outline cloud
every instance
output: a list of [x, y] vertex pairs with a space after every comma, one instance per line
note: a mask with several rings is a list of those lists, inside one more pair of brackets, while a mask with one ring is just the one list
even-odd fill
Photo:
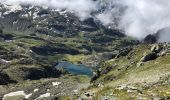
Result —
[[170, 42], [170, 32], [168, 32], [166, 33], [160, 34], [159, 40], [157, 41], [162, 42]]
[[[170, 7], [170, 1], [168, 0], [104, 0], [106, 1], [100, 0], [103, 1], [100, 6], [104, 4], [106, 9], [100, 14], [96, 16], [104, 25], [107, 25], [114, 24], [118, 25], [118, 28], [124, 30], [127, 35], [132, 36], [139, 39], [143, 39], [145, 37], [149, 34], [153, 34], [157, 32], [157, 31], [166, 27], [170, 27], [170, 15], [169, 11]], [[160, 36], [163, 35], [168, 36], [170, 35], [164, 34], [160, 34]], [[170, 41], [170, 36], [169, 39]]]
[[120, 27], [125, 30], [127, 34], [138, 38], [143, 38], [147, 35], [150, 34], [155, 33], [159, 30], [166, 27], [170, 27], [170, 13], [168, 13], [170, 8], [170, 1], [168, 0], [127, 0], [127, 2], [126, 6], [128, 7], [123, 15], [122, 17], [121, 15], [121, 19], [119, 23]]
[[164, 28], [160, 30], [157, 32], [157, 33], [159, 37], [158, 41], [161, 42], [170, 42], [170, 28]]

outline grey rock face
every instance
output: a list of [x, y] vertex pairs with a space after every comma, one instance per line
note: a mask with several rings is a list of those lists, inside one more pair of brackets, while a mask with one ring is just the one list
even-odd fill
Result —
[[145, 43], [153, 44], [157, 42], [158, 41], [156, 36], [149, 34], [151, 35], [146, 36], [143, 41]]
[[0, 85], [5, 85], [9, 83], [15, 83], [17, 82], [13, 80], [4, 72], [0, 71]]

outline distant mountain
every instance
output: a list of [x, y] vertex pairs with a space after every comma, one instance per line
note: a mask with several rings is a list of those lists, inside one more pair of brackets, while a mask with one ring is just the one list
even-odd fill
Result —
[[[1, 14], [0, 15], [0, 26], [3, 30], [8, 31], [13, 31], [32, 33], [51, 34], [53, 35], [58, 34], [75, 34], [81, 32], [92, 32], [100, 30], [104, 30], [108, 29], [106, 28], [97, 20], [93, 18], [89, 18], [82, 21], [73, 13], [69, 12], [65, 10], [60, 10], [52, 9], [45, 7], [29, 6], [31, 5], [26, 6], [20, 5], [14, 5], [16, 6], [11, 5], [1, 4], [0, 7]], [[111, 33], [112, 35], [123, 36], [123, 33], [119, 32], [120, 33], [113, 33], [116, 31], [114, 31]], [[112, 29], [110, 30], [114, 30], [116, 29]]]

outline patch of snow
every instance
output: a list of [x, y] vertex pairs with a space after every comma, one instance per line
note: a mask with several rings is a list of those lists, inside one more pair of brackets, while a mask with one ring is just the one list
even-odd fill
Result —
[[34, 89], [34, 92], [36, 92], [40, 89]]
[[33, 19], [37, 18], [38, 17], [37, 12], [33, 14]]
[[61, 83], [62, 82], [52, 82], [53, 86], [59, 86]]
[[40, 25], [36, 25], [37, 29], [39, 26]]
[[18, 23], [18, 19], [17, 21], [15, 21], [14, 20], [13, 25]]
[[0, 17], [2, 17], [2, 12], [0, 12]]
[[13, 61], [9, 61], [2, 59], [0, 59], [0, 63], [3, 64], [11, 63]]
[[14, 41], [12, 40], [6, 40], [4, 41], [8, 43]]
[[48, 9], [50, 7], [46, 6], [42, 6], [43, 9]]
[[67, 14], [67, 11], [65, 9], [64, 11], [60, 11], [59, 14], [61, 15], [65, 15], [66, 12]]
[[34, 52], [31, 50], [29, 50], [29, 52]]
[[29, 16], [26, 14], [22, 14], [21, 17], [23, 18], [27, 18]]
[[53, 30], [51, 27], [49, 30]]
[[41, 95], [36, 99], [38, 99], [45, 98], [50, 96], [52, 94], [48, 93], [46, 93]]
[[19, 96], [24, 96], [26, 100], [27, 99], [33, 94], [31, 93], [27, 95], [24, 91], [15, 91], [17, 92], [12, 92], [4, 95], [2, 100], [6, 100], [4, 99], [8, 97]]
[[27, 95], [25, 95], [25, 99], [27, 99], [31, 97], [32, 95], [32, 93], [31, 93]]
[[73, 25], [76, 25], [76, 23], [73, 23]]
[[21, 10], [23, 8], [19, 5], [10, 5], [4, 4], [5, 9], [6, 8], [10, 10], [8, 11], [7, 11], [3, 14], [8, 14], [12, 12], [14, 12], [18, 10]]
[[78, 90], [73, 90], [74, 94], [78, 94]]
[[52, 9], [52, 11], [56, 12], [54, 11], [59, 12], [62, 10], [58, 9]]
[[17, 45], [17, 49], [20, 49], [19, 45], [18, 47]]
[[25, 97], [26, 93], [25, 95], [24, 91], [18, 91], [16, 92], [12, 92], [4, 95], [4, 99], [7, 97], [15, 96], [24, 95]]
[[78, 90], [73, 90], [73, 92], [78, 92]]

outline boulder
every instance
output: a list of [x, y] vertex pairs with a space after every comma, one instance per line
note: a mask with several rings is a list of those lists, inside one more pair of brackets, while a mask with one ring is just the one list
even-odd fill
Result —
[[92, 18], [87, 18], [89, 19], [86, 19], [81, 23], [85, 24], [81, 26], [81, 30], [83, 31], [92, 32], [98, 30], [98, 27], [94, 19]]
[[96, 73], [95, 71], [90, 81], [91, 82], [95, 81], [96, 80], [100, 77], [100, 71], [97, 71]]
[[159, 53], [163, 48], [162, 46], [158, 44], [154, 44], [151, 48], [151, 52]]
[[162, 56], [164, 56], [168, 53], [166, 52], [168, 51], [164, 50], [162, 51], [157, 55]]
[[157, 54], [155, 52], [151, 52], [147, 54], [144, 54], [144, 55], [141, 59], [140, 61], [142, 62], [146, 62], [151, 60], [155, 60], [157, 58]]
[[115, 65], [113, 66], [109, 66], [103, 69], [100, 73], [102, 74], [106, 74], [113, 69], [114, 66], [117, 66]]
[[83, 23], [83, 24], [91, 26], [97, 28], [98, 27], [94, 19], [95, 18], [88, 18], [84, 20]]
[[10, 83], [15, 83], [17, 82], [13, 80], [4, 72], [0, 71], [0, 85], [6, 85]]
[[112, 81], [116, 80], [117, 77], [113, 75], [109, 75], [105, 77], [104, 80], [107, 81]]
[[133, 50], [133, 48], [129, 46], [129, 47], [124, 48], [120, 50], [116, 57], [117, 58], [121, 57], [122, 56], [126, 56], [130, 53], [129, 52]]

